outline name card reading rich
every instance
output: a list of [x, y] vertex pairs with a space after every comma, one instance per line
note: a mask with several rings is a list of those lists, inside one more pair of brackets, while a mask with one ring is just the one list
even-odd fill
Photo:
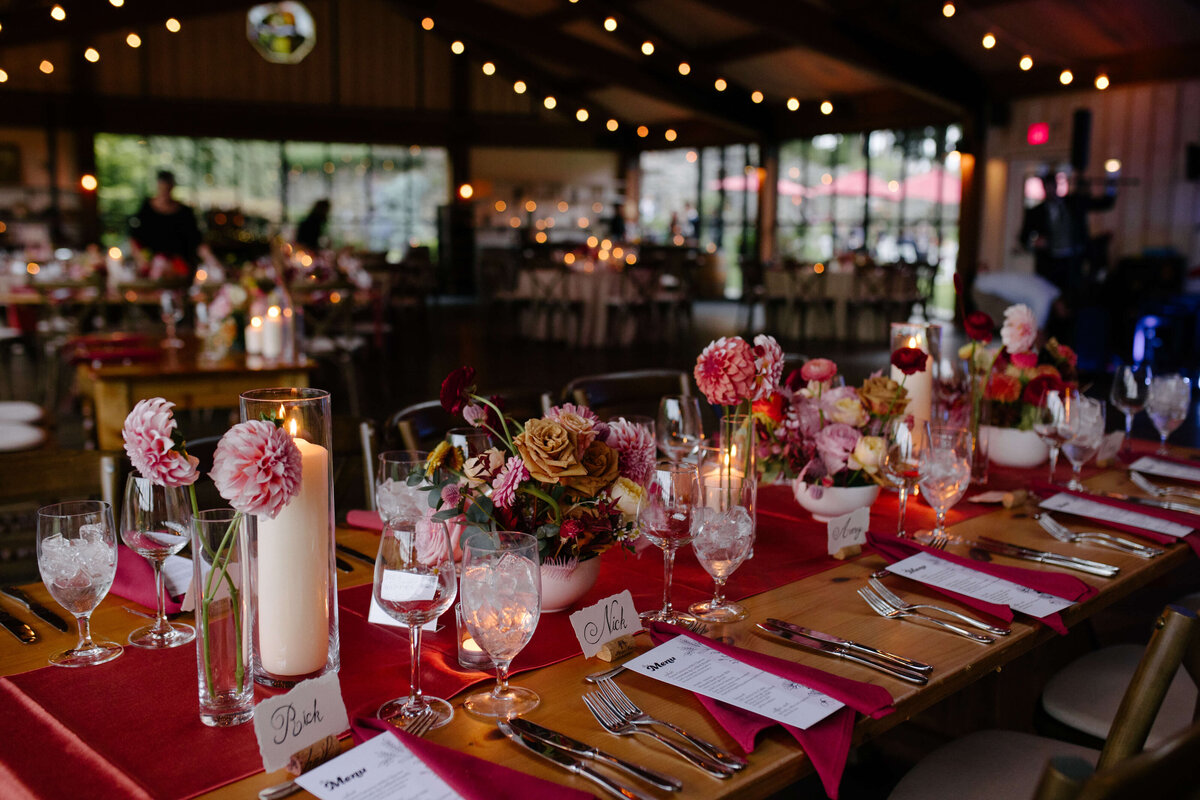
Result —
[[1016, 611], [1041, 618], [1073, 605], [1073, 601], [1029, 588], [1017, 583], [983, 573], [965, 566], [949, 562], [931, 554], [923, 552], [888, 566], [887, 571], [933, 586], [997, 605], [1005, 605]]
[[861, 507], [845, 515], [831, 519], [827, 522], [828, 553], [832, 555], [845, 548], [857, 545], [860, 546], [866, 543], [866, 536], [869, 525], [870, 507]]
[[751, 666], [686, 636], [677, 637], [626, 663], [626, 668], [667, 683], [805, 730], [843, 707], [842, 703], [818, 691]]
[[263, 700], [254, 709], [254, 727], [265, 771], [270, 772], [286, 766], [291, 755], [330, 735], [336, 736], [350, 727], [336, 671], [317, 678], [302, 681], [287, 693]]
[[585, 657], [589, 658], [595, 655], [604, 645], [613, 640], [643, 630], [629, 589], [571, 614], [570, 620]]
[[1102, 522], [1111, 522], [1134, 527], [1178, 538], [1190, 534], [1194, 528], [1172, 521], [1094, 500], [1065, 493], [1059, 493], [1039, 503], [1041, 508], [1084, 517]]
[[322, 800], [375, 800], [400, 797], [422, 800], [461, 800], [461, 796], [450, 787], [395, 736], [389, 733], [383, 733], [304, 773], [294, 780], [297, 784]]
[[1129, 466], [1131, 470], [1164, 477], [1177, 479], [1200, 483], [1200, 466], [1195, 467], [1168, 461], [1161, 460], [1150, 457], [1142, 457]]

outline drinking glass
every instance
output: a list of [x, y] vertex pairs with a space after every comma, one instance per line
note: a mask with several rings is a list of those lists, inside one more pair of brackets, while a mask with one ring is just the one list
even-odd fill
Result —
[[642, 618], [648, 621], [676, 623], [689, 620], [688, 616], [676, 612], [671, 605], [671, 587], [675, 552], [691, 540], [693, 535], [692, 522], [694, 508], [700, 500], [697, 466], [693, 464], [659, 461], [638, 510], [638, 525], [642, 535], [664, 552], [664, 578], [663, 605], [661, 610], [641, 613]]
[[945, 536], [945, 516], [950, 507], [959, 501], [966, 492], [970, 479], [973, 438], [968, 431], [941, 427], [932, 427], [926, 430], [926, 439], [918, 460], [918, 481], [922, 495], [937, 515], [936, 529], [933, 534], [935, 538]]
[[80, 638], [75, 647], [50, 656], [50, 663], [58, 666], [77, 667], [103, 663], [118, 657], [123, 651], [122, 646], [112, 642], [92, 639], [90, 628], [90, 615], [108, 593], [116, 573], [117, 555], [117, 540], [111, 505], [98, 501], [74, 501], [41, 507], [37, 513], [37, 560], [43, 581], [52, 598], [76, 617]]
[[1153, 376], [1150, 383], [1146, 408], [1151, 420], [1160, 436], [1160, 445], [1156, 451], [1156, 455], [1168, 455], [1167, 438], [1186, 420], [1191, 393], [1191, 386], [1188, 378], [1179, 374]]
[[1053, 390], [1047, 392], [1034, 420], [1033, 429], [1040, 439], [1049, 446], [1049, 482], [1054, 483], [1056, 467], [1061, 445], [1076, 434], [1078, 427], [1078, 406], [1080, 398], [1077, 392], [1071, 389]]
[[1105, 416], [1106, 406], [1103, 401], [1082, 397], [1077, 400], [1077, 425], [1074, 435], [1062, 444], [1062, 450], [1072, 464], [1073, 472], [1067, 487], [1077, 491], [1085, 489], [1080, 479], [1081, 466], [1097, 454], [1105, 433]]
[[897, 529], [897, 535], [903, 538], [906, 534], [906, 510], [908, 498], [916, 484], [919, 474], [920, 439], [904, 420], [891, 422], [885, 432], [886, 449], [882, 464], [883, 473], [890, 483], [897, 487], [899, 495], [899, 507]]
[[492, 446], [490, 437], [485, 429], [472, 427], [456, 427], [447, 431], [446, 438], [450, 445], [459, 451], [464, 462], [472, 457], [484, 452]]
[[527, 713], [538, 706], [540, 699], [535, 691], [508, 685], [508, 672], [511, 662], [530, 640], [539, 621], [541, 586], [537, 539], [529, 534], [504, 531], [497, 532], [481, 531], [469, 537], [463, 547], [463, 564], [461, 594], [463, 620], [472, 638], [491, 658], [496, 667], [497, 681], [494, 687], [468, 696], [463, 705], [468, 712], [486, 718], [509, 718]]
[[673, 395], [661, 397], [656, 424], [656, 434], [659, 447], [672, 462], [679, 462], [701, 445], [704, 437], [698, 399], [694, 397]]
[[741, 604], [724, 600], [724, 588], [727, 580], [752, 553], [755, 530], [754, 512], [756, 489], [755, 475], [743, 476], [715, 471], [701, 478], [703, 505], [695, 511], [693, 522], [694, 529], [693, 548], [698, 561], [714, 580], [714, 594], [712, 599], [692, 604], [688, 609], [691, 614], [705, 622], [716, 623], [736, 622], [745, 618], [746, 610]]
[[1116, 370], [1110, 392], [1110, 402], [1125, 415], [1125, 437], [1123, 448], [1127, 453], [1131, 446], [1131, 431], [1134, 417], [1145, 408], [1148, 400], [1151, 371], [1148, 367], [1130, 366], [1121, 366]]
[[160, 294], [160, 305], [161, 317], [166, 327], [166, 337], [163, 341], [162, 346], [171, 349], [178, 349], [183, 347], [184, 343], [177, 335], [177, 324], [183, 320], [184, 314], [181, 296], [173, 290], [163, 290]]
[[145, 478], [130, 474], [127, 481], [121, 515], [121, 539], [132, 550], [149, 561], [154, 571], [157, 606], [156, 618], [152, 624], [133, 631], [127, 641], [133, 646], [151, 649], [162, 649], [180, 646], [192, 641], [196, 635], [193, 627], [182, 623], [171, 623], [166, 619], [163, 565], [167, 558], [180, 552], [188, 543], [192, 520], [192, 514], [187, 487], [173, 487], [158, 485]]
[[422, 626], [441, 616], [453, 603], [457, 594], [456, 569], [446, 525], [436, 520], [393, 517], [384, 526], [374, 572], [373, 596], [376, 602], [390, 617], [408, 626], [410, 642], [410, 692], [408, 696], [387, 701], [378, 709], [377, 717], [400, 727], [427, 713], [434, 714], [433, 728], [445, 725], [453, 718], [453, 708], [446, 700], [423, 695], [420, 686], [420, 657]]
[[385, 522], [396, 516], [412, 518], [423, 516], [427, 503], [426, 492], [419, 487], [428, 484], [424, 468], [429, 452], [414, 450], [391, 450], [378, 454], [378, 465], [375, 486], [376, 509]]

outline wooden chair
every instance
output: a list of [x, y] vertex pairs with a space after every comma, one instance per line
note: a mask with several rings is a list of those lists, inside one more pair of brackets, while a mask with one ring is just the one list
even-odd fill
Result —
[[817, 332], [813, 339], [834, 339], [833, 333], [835, 314], [835, 301], [828, 296], [828, 282], [823, 271], [819, 273], [814, 265], [803, 263], [795, 263], [791, 271], [791, 293], [787, 310], [788, 320], [786, 329], [790, 332], [793, 318], [795, 320], [799, 341], [804, 342], [809, 341], [810, 315], [818, 321], [825, 323], [825, 335], [821, 335], [821, 326], [817, 325]]
[[659, 401], [663, 395], [688, 395], [692, 394], [690, 378], [682, 371], [649, 369], [593, 375], [576, 378], [566, 385], [561, 394], [562, 400], [589, 407], [603, 420], [613, 416], [634, 414], [656, 418]]
[[[385, 446], [394, 449], [419, 450], [429, 451], [444, 439], [448, 429], [467, 425], [462, 418], [445, 412], [439, 400], [430, 400], [408, 406], [392, 414], [385, 424], [383, 440]], [[503, 409], [507, 417], [521, 421], [542, 415], [550, 406], [549, 394], [535, 390], [518, 390], [497, 393], [503, 400]]]

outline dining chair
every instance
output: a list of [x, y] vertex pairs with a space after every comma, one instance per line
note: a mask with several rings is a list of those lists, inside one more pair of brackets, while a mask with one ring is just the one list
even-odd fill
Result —
[[647, 369], [590, 375], [573, 379], [563, 389], [560, 396], [562, 401], [590, 407], [602, 420], [624, 414], [637, 414], [655, 418], [660, 400], [664, 395], [692, 395], [691, 380], [687, 374], [679, 370]]
[[[834, 339], [835, 310], [836, 302], [828, 293], [828, 281], [823, 270], [818, 272], [815, 264], [797, 263], [792, 273], [792, 285], [790, 301], [787, 312], [789, 318], [784, 330], [790, 332], [794, 323], [798, 339], [802, 342], [809, 342], [811, 325], [810, 319], [817, 321], [814, 339]], [[825, 335], [821, 335], [823, 323]]]
[[[460, 416], [451, 415], [443, 409], [439, 400], [432, 400], [409, 405], [392, 414], [384, 424], [383, 444], [386, 449], [430, 450], [445, 437], [448, 430], [466, 425]], [[540, 416], [551, 406], [549, 393], [534, 389], [498, 391], [506, 417], [523, 422], [528, 419]]]
[[[1017, 731], [987, 730], [969, 734], [934, 751], [909, 771], [890, 794], [890, 800], [937, 800], [941, 799], [970, 800], [1001, 797], [1031, 798], [1036, 795], [1043, 766], [1053, 757], [1071, 757], [1081, 759], [1101, 773], [1139, 754], [1145, 747], [1150, 730], [1177, 670], [1183, 664], [1194, 682], [1200, 681], [1200, 620], [1194, 610], [1169, 604], [1157, 620], [1151, 639], [1125, 692], [1111, 728], [1101, 750]], [[1193, 709], [1193, 721], [1200, 720], [1200, 708]]]

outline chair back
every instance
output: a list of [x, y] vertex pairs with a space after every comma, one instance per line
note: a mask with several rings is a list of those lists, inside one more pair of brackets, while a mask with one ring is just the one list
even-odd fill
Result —
[[601, 419], [624, 414], [638, 414], [655, 418], [661, 397], [665, 395], [692, 395], [691, 383], [686, 373], [676, 370], [648, 369], [592, 375], [574, 379], [565, 386], [561, 395], [564, 401], [590, 407]]
[[1155, 800], [1194, 800], [1200, 796], [1200, 784], [1197, 780], [1197, 764], [1200, 760], [1200, 721], [1176, 734], [1156, 749], [1133, 756], [1105, 770], [1095, 771], [1089, 762], [1076, 756], [1063, 756], [1052, 758], [1045, 768], [1035, 798], [1039, 800], [1145, 800], [1150, 789]]
[[[387, 448], [430, 451], [442, 440], [451, 428], [462, 427], [466, 424], [462, 418], [448, 413], [442, 408], [439, 399], [410, 405], [392, 414], [385, 424], [383, 443]], [[498, 391], [505, 416], [522, 422], [543, 415], [551, 404], [549, 393], [534, 389]]]

